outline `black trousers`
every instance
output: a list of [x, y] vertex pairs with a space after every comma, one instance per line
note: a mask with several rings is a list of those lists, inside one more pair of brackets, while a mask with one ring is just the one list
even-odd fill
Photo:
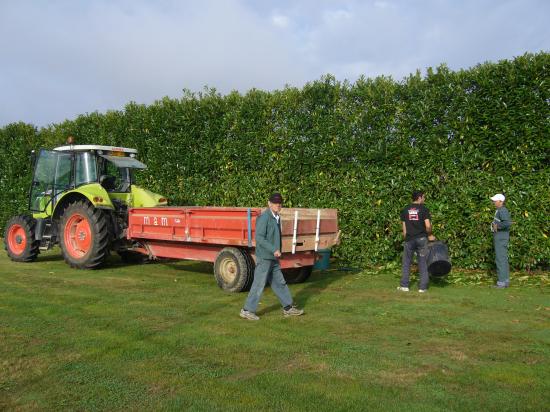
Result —
[[410, 270], [410, 266], [412, 262], [415, 251], [417, 255], [418, 267], [420, 275], [419, 289], [427, 289], [429, 282], [429, 275], [427, 269], [428, 242], [427, 237], [420, 237], [404, 242], [404, 250], [402, 260], [402, 276], [400, 285], [404, 287], [409, 287]]

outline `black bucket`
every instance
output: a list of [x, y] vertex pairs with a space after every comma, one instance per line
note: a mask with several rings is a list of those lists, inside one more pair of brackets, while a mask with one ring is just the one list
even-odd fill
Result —
[[441, 277], [447, 275], [451, 270], [451, 264], [448, 251], [448, 248], [446, 244], [440, 241], [428, 242], [428, 248], [429, 250], [427, 260], [428, 271], [431, 277]]

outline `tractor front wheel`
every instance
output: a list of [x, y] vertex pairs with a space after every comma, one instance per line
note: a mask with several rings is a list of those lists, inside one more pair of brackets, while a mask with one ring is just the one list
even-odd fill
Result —
[[39, 253], [39, 241], [35, 240], [35, 230], [36, 220], [30, 216], [20, 215], [12, 218], [7, 224], [4, 236], [5, 248], [11, 260], [19, 262], [29, 262], [34, 261]]
[[65, 261], [72, 267], [82, 269], [93, 269], [102, 265], [110, 253], [109, 246], [110, 235], [109, 234], [107, 217], [101, 209], [97, 209], [85, 201], [79, 201], [69, 205], [65, 210], [60, 222], [59, 231], [59, 240]]

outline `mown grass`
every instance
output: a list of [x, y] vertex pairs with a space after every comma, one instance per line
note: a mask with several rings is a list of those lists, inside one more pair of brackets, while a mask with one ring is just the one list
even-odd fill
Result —
[[226, 294], [217, 287], [208, 264], [184, 262], [126, 266], [113, 257], [107, 268], [95, 271], [75, 271], [66, 266], [57, 250], [41, 256], [35, 264], [16, 264], [0, 254], [0, 409], [13, 410], [278, 410], [282, 411], [423, 410], [548, 410], [550, 403], [550, 290], [545, 284], [524, 286], [515, 281], [508, 290], [494, 290], [486, 285], [434, 284], [427, 295], [396, 292], [399, 267], [359, 272], [343, 271], [314, 272], [311, 281], [290, 287], [297, 302], [307, 310], [304, 317], [285, 319], [271, 290], [265, 293], [257, 322], [244, 321], [237, 316], [246, 294]]

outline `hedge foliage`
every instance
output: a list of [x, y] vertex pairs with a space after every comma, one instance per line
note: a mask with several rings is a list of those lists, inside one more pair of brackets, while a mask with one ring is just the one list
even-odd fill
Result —
[[454, 265], [467, 268], [487, 268], [493, 266], [492, 241], [489, 226], [494, 210], [488, 196], [498, 192], [505, 192], [514, 223], [510, 250], [511, 266], [518, 269], [547, 267], [550, 260], [550, 95], [549, 82], [550, 54], [542, 52], [453, 72], [443, 65], [422, 75], [418, 72], [399, 82], [387, 77], [361, 78], [352, 84], [338, 81], [329, 75], [302, 87], [269, 92], [253, 89], [244, 95], [234, 92], [224, 96], [209, 88], [200, 93], [185, 92], [181, 99], [164, 98], [151, 105], [129, 103], [124, 110], [89, 114], [38, 130], [27, 124], [12, 124], [0, 129], [1, 195], [1, 225], [13, 214], [26, 208], [30, 172], [27, 152], [42, 145], [53, 147], [64, 143], [68, 135], [75, 135], [79, 144], [105, 144], [137, 148], [149, 168], [139, 176], [140, 184], [169, 197], [172, 204], [255, 206], [264, 204], [269, 192], [280, 190], [290, 206], [339, 208], [343, 244], [335, 252], [343, 260], [361, 265], [398, 260], [402, 247], [399, 212], [409, 201], [411, 190], [420, 189], [427, 191], [427, 206], [431, 209], [436, 236], [448, 242]]

